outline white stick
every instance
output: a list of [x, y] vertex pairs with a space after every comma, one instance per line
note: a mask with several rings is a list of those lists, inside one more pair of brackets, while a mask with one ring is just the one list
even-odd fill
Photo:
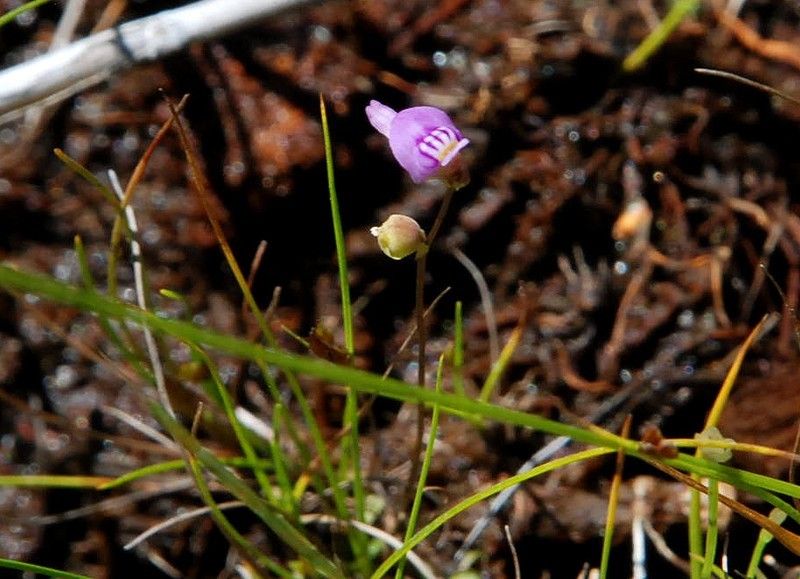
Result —
[[216, 38], [257, 22], [284, 9], [303, 4], [309, 0], [202, 0], [192, 4], [151, 15], [90, 36], [66, 46], [0, 72], [0, 119], [10, 112], [58, 93], [71, 94], [70, 88], [77, 85], [85, 88], [87, 83], [94, 84], [110, 78], [114, 73], [139, 63], [153, 61], [182, 49], [192, 42]]
[[[137, 303], [142, 310], [147, 311], [148, 307], [142, 262], [141, 246], [138, 241], [138, 225], [133, 207], [129, 204], [124, 207], [124, 212], [131, 234], [131, 257], [133, 268]], [[177, 417], [171, 404], [166, 386], [166, 382], [157, 344], [151, 330], [146, 326], [142, 326], [144, 336], [149, 358], [151, 362], [155, 384], [160, 403], [172, 418]], [[108, 175], [113, 189], [120, 201], [124, 201], [124, 193], [115, 171], [109, 170]]]

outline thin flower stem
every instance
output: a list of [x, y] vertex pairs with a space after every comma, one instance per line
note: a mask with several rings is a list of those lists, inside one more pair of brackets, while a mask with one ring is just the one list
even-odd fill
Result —
[[[425, 315], [424, 290], [426, 271], [427, 255], [440, 230], [456, 189], [452, 187], [448, 187], [425, 244], [418, 250], [417, 255], [415, 304], [415, 314], [417, 325], [418, 349], [418, 373], [417, 382], [420, 387], [424, 389], [426, 382], [425, 370], [427, 333], [424, 319]], [[411, 459], [412, 465], [406, 490], [407, 499], [411, 501], [411, 493], [420, 468], [420, 455], [424, 433], [425, 408], [420, 404], [417, 409], [417, 424], [415, 440]]]
[[452, 200], [454, 194], [457, 189], [456, 188], [448, 187], [442, 202], [442, 204], [436, 217], [433, 225], [427, 237], [427, 245], [429, 249], [431, 247], [440, 230]]

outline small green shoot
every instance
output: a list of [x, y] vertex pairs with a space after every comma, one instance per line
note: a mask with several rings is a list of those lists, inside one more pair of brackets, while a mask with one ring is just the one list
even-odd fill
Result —
[[[774, 536], [765, 529], [761, 528], [750, 559], [746, 573], [747, 579], [752, 579], [756, 578], [759, 571], [758, 566], [762, 559], [764, 550], [769, 543], [773, 540]], [[769, 518], [778, 525], [782, 525], [787, 517], [786, 513], [774, 507], [770, 513]]]
[[625, 58], [622, 67], [624, 72], [634, 72], [643, 66], [667, 40], [684, 19], [697, 10], [700, 4], [699, 0], [675, 0], [665, 17], [659, 24], [637, 47], [634, 51]]
[[68, 168], [81, 177], [90, 184], [102, 194], [107, 202], [118, 211], [121, 209], [120, 203], [116, 196], [110, 188], [101, 181], [90, 171], [58, 147], [52, 151], [58, 159]]
[[524, 328], [522, 323], [515, 328], [502, 350], [497, 360], [494, 364], [481, 389], [479, 400], [483, 402], [488, 402], [492, 394], [499, 383], [500, 379], [511, 360], [519, 345]]

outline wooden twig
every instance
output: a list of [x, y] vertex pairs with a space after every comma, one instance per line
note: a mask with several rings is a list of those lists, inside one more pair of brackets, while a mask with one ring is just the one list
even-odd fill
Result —
[[106, 80], [119, 71], [141, 63], [154, 61], [185, 48], [190, 43], [219, 37], [257, 22], [282, 10], [307, 3], [308, 0], [201, 0], [192, 4], [158, 13], [94, 34], [74, 43], [0, 72], [0, 122], [8, 119], [7, 114], [58, 94], [64, 98], [75, 93], [77, 87], [83, 89]]
[[800, 52], [794, 42], [764, 38], [738, 18], [725, 11], [716, 11], [720, 23], [731, 32], [742, 45], [765, 58], [790, 65], [796, 69], [800, 70]]

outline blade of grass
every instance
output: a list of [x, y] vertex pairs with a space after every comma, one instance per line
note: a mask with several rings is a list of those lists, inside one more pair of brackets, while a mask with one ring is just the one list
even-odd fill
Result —
[[281, 404], [277, 404], [273, 411], [273, 430], [274, 434], [272, 438], [269, 442], [274, 463], [276, 478], [282, 491], [283, 507], [286, 511], [292, 515], [293, 521], [297, 520], [300, 514], [299, 499], [293, 491], [293, 486], [286, 466], [287, 460], [280, 443], [280, 438], [283, 425], [285, 421], [285, 407]]
[[212, 519], [231, 544], [237, 549], [243, 558], [258, 568], [265, 570], [278, 576], [289, 579], [294, 576], [289, 570], [276, 563], [263, 553], [251, 542], [237, 531], [222, 511], [212, 496], [196, 458], [192, 453], [188, 453], [188, 469], [194, 480], [199, 493], [205, 505], [209, 508], [209, 512]]
[[87, 576], [63, 571], [39, 565], [2, 558], [0, 558], [0, 568], [7, 568], [28, 573], [34, 573], [60, 579], [92, 579]]
[[[122, 213], [122, 207], [113, 190], [102, 182], [89, 170], [58, 147], [53, 150], [55, 156], [69, 169], [81, 177], [103, 195], [106, 200], [118, 213]], [[115, 329], [101, 319], [101, 324], [106, 333], [119, 349], [123, 356], [134, 368], [140, 376], [149, 382], [154, 383], [154, 377], [141, 362], [142, 356], [136, 354], [136, 342], [125, 328], [122, 329], [128, 340], [126, 346]], [[75, 236], [75, 244], [81, 270], [82, 278], [87, 288], [96, 289], [85, 254], [78, 251], [83, 248], [82, 243], [79, 249], [79, 236]], [[121, 220], [121, 232], [130, 235], [127, 220]]]
[[301, 533], [295, 528], [279, 512], [274, 512], [270, 505], [241, 480], [213, 454], [201, 446], [198, 440], [175, 420], [171, 418], [163, 408], [155, 404], [150, 407], [154, 416], [171, 435], [178, 442], [218, 479], [225, 488], [250, 508], [282, 541], [310, 563], [323, 576], [344, 579], [344, 576], [334, 563], [327, 558]]
[[[774, 538], [772, 534], [764, 528], [759, 533], [757, 541], [754, 547], [748, 567], [745, 575], [747, 579], [752, 579], [757, 576], [759, 563], [761, 562], [764, 550], [768, 544]], [[769, 517], [777, 524], [782, 525], [786, 518], [786, 513], [774, 507], [770, 513]]]
[[708, 484], [708, 490], [707, 497], [708, 507], [706, 539], [704, 556], [702, 561], [701, 576], [704, 579], [710, 578], [711, 576], [716, 556], [718, 532], [719, 487], [718, 481], [710, 480]]
[[453, 372], [453, 389], [456, 394], [464, 396], [465, 394], [463, 371], [464, 359], [464, 338], [463, 315], [463, 305], [460, 300], [455, 303], [454, 326]]
[[321, 93], [319, 99], [325, 153], [327, 178], [332, 222], [335, 242], [342, 307], [342, 317], [346, 350], [351, 357], [354, 352], [354, 340], [352, 308], [346, 258], [346, 249], [335, 181], [333, 155], [325, 102]]
[[[605, 579], [607, 576], [616, 517], [622, 480], [625, 454], [622, 448], [617, 451], [615, 472], [612, 482], [609, 494], [607, 516], [603, 541], [600, 570], [600, 578]], [[630, 414], [626, 418], [622, 428], [621, 435], [624, 438], [628, 438], [630, 431], [632, 419]]]
[[[429, 434], [428, 439], [412, 506], [407, 525], [404, 540], [406, 543], [413, 535], [415, 530], [421, 507], [425, 486], [433, 455], [434, 446], [436, 439], [438, 429], [440, 410], [438, 405], [434, 404], [433, 408]], [[444, 364], [444, 354], [439, 357], [435, 387], [436, 392], [442, 392], [442, 383]], [[395, 575], [395, 579], [402, 579], [405, 565], [405, 556], [398, 564]]]
[[[220, 379], [218, 368], [209, 355], [200, 347], [190, 343], [189, 345], [198, 357], [199, 356], [209, 371], [210, 377], [229, 423], [244, 455], [255, 466], [259, 459], [244, 429], [236, 415], [234, 405], [229, 392]], [[265, 472], [253, 465], [253, 472], [263, 495], [273, 506], [276, 502], [271, 484]], [[286, 493], [291, 494], [291, 487], [282, 490]], [[273, 462], [276, 458], [272, 456]]]
[[[704, 431], [716, 426], [724, 408], [744, 360], [746, 354], [750, 347], [759, 336], [770, 318], [765, 315], [762, 319], [750, 333], [738, 351], [733, 363], [729, 370], [706, 420]], [[702, 542], [701, 511], [700, 493], [696, 490], [692, 490], [690, 497], [689, 522], [688, 526], [689, 532], [689, 544], [691, 573], [692, 577], [702, 576], [703, 570], [701, 552], [703, 548]], [[697, 457], [701, 456], [702, 451], [699, 447], [695, 453]], [[709, 529], [710, 533], [716, 535], [716, 530]], [[695, 481], [699, 481], [699, 477], [695, 476]], [[712, 476], [710, 480], [715, 481]]]
[[[352, 360], [354, 355], [354, 341], [353, 316], [350, 292], [345, 242], [335, 182], [333, 153], [325, 103], [321, 92], [319, 97], [330, 205], [338, 268], [345, 347], [349, 359]], [[349, 452], [353, 481], [353, 494], [355, 505], [355, 519], [364, 522], [365, 494], [361, 470], [361, 456], [359, 435], [358, 395], [353, 389], [347, 389], [345, 406], [345, 422], [349, 428], [349, 434], [345, 443]], [[368, 571], [367, 548], [366, 538], [362, 533], [357, 545], [358, 549], [355, 555], [363, 572]]]
[[[108, 490], [120, 487], [140, 479], [184, 468], [186, 462], [182, 459], [175, 459], [177, 460], [165, 461], [145, 466], [126, 473], [98, 487], [98, 490]], [[225, 465], [237, 468], [260, 468], [264, 469], [270, 467], [270, 462], [263, 460], [258, 461], [255, 465], [248, 459], [244, 457], [237, 457], [227, 458], [219, 458]]]
[[721, 415], [727, 402], [747, 352], [755, 341], [760, 338], [763, 328], [769, 324], [771, 315], [764, 316], [750, 333], [740, 348], [717, 396], [706, 421], [705, 428], [707, 429], [718, 425]]
[[[641, 451], [637, 442], [623, 439], [608, 433], [597, 432], [504, 407], [483, 403], [450, 393], [423, 389], [412, 384], [349, 367], [337, 365], [324, 360], [277, 351], [230, 336], [220, 334], [184, 321], [163, 318], [112, 298], [74, 287], [44, 275], [20, 271], [5, 265], [0, 265], [0, 287], [31, 294], [63, 304], [132, 323], [148, 325], [152, 329], [186, 341], [207, 346], [228, 354], [262, 364], [268, 364], [316, 377], [333, 383], [346, 384], [362, 393], [378, 395], [404, 402], [414, 402], [428, 405], [439, 404], [442, 412], [473, 415], [511, 425], [529, 428], [558, 436], [565, 436], [582, 443], [608, 447], [613, 450], [623, 447], [630, 456], [652, 460], [651, 456]], [[800, 486], [766, 476], [737, 469], [681, 453], [676, 459], [662, 459], [665, 464], [706, 477], [724, 481], [740, 488], [748, 485], [791, 497], [800, 497]]]
[[453, 256], [461, 263], [473, 279], [478, 290], [485, 320], [489, 343], [489, 355], [491, 364], [495, 364], [499, 357], [500, 352], [499, 339], [496, 316], [490, 290], [485, 278], [479, 267], [462, 251], [458, 247], [453, 247], [450, 251]]
[[[134, 352], [122, 339], [120, 335], [112, 325], [108, 318], [100, 316], [99, 320], [103, 330], [122, 356], [135, 370], [139, 376], [148, 382], [153, 383], [154, 379], [152, 373], [148, 371], [141, 361], [141, 356], [137, 356]], [[93, 291], [97, 291], [90, 269], [88, 258], [82, 240], [77, 234], [74, 238], [74, 245], [83, 282], [84, 287], [88, 290]]]
[[483, 402], [488, 402], [492, 394], [509, 363], [512, 357], [519, 345], [522, 335], [524, 329], [523, 324], [518, 324], [513, 331], [507, 342], [503, 348], [498, 358], [494, 364], [481, 389], [479, 400]]
[[52, 0], [31, 0], [1, 15], [0, 16], [0, 28], [6, 25], [25, 12], [34, 9]]
[[509, 487], [526, 481], [542, 474], [579, 462], [611, 453], [613, 449], [596, 448], [583, 451], [545, 463], [523, 473], [508, 478], [466, 498], [438, 516], [432, 521], [416, 533], [398, 550], [386, 559], [372, 575], [370, 579], [378, 579], [382, 577], [412, 549], [446, 523], [462, 512]]
[[[796, 555], [800, 555], [800, 537], [777, 524], [769, 518], [737, 501], [720, 494], [718, 500], [741, 516], [773, 534], [777, 540]], [[693, 476], [687, 475], [664, 463], [651, 458], [647, 462], [699, 493], [708, 493], [708, 488], [698, 481]], [[702, 555], [698, 555], [696, 561], [701, 567], [703, 560]]]
[[59, 148], [55, 148], [53, 152], [58, 159], [71, 170], [80, 176], [99, 191], [105, 198], [108, 203], [118, 211], [121, 209], [120, 203], [110, 188], [103, 183], [90, 171]]
[[634, 51], [625, 58], [622, 67], [624, 72], [632, 72], [643, 66], [646, 62], [667, 40], [674, 31], [687, 16], [698, 8], [700, 4], [698, 0], [675, 0], [668, 12], [659, 24], [637, 47]]
[[0, 487], [23, 487], [28, 488], [32, 487], [55, 488], [71, 488], [80, 489], [85, 488], [96, 489], [100, 489], [113, 480], [109, 477], [85, 476], [77, 475], [73, 476], [67, 475], [2, 475], [0, 478]]
[[[117, 260], [123, 235], [127, 229], [127, 224], [124, 214], [124, 209], [132, 200], [134, 191], [138, 185], [155, 150], [172, 126], [173, 122], [173, 116], [169, 116], [153, 138], [137, 163], [125, 189], [123, 197], [116, 206], [118, 210], [112, 228], [107, 269], [107, 282], [109, 295], [117, 296]], [[179, 112], [185, 104], [186, 96], [176, 107]]]

